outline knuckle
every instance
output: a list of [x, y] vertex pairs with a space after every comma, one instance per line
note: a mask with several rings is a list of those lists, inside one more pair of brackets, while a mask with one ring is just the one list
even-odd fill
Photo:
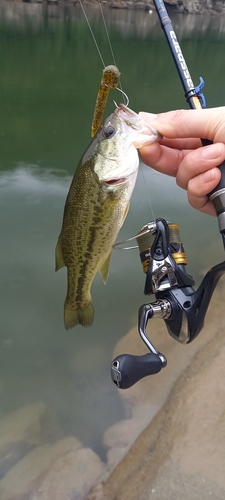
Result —
[[183, 109], [178, 109], [180, 110], [176, 110], [172, 112], [172, 120], [175, 122], [183, 122], [183, 121], [186, 117], [186, 115], [187, 111]]

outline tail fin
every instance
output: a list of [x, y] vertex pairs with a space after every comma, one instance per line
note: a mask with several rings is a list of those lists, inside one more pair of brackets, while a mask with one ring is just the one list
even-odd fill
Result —
[[94, 317], [94, 310], [92, 304], [92, 302], [89, 302], [87, 306], [83, 307], [84, 308], [75, 309], [71, 307], [71, 304], [66, 301], [65, 300], [64, 313], [64, 324], [66, 329], [72, 328], [78, 324], [80, 324], [83, 326], [89, 326], [93, 323]]

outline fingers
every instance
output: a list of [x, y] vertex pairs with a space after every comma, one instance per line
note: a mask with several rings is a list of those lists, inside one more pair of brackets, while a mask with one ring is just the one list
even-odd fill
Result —
[[141, 160], [147, 165], [162, 173], [172, 176], [176, 176], [178, 168], [184, 157], [183, 152], [178, 150], [169, 148], [158, 143], [154, 143], [154, 144], [144, 147], [139, 150]]
[[[210, 215], [215, 215], [215, 211], [212, 203], [208, 197], [209, 193], [218, 185], [221, 177], [220, 171], [217, 167], [225, 160], [225, 107], [195, 110], [180, 110], [154, 115], [146, 113], [140, 113], [140, 115], [146, 122], [154, 127], [162, 134], [163, 138], [159, 143], [140, 149], [139, 151], [141, 159], [148, 165], [165, 174], [176, 176], [177, 184], [182, 188], [187, 190], [189, 202], [193, 207]], [[202, 147], [200, 138], [207, 139], [213, 143], [207, 146]]]
[[191, 179], [188, 183], [187, 190], [188, 198], [189, 202], [192, 207], [209, 215], [215, 216], [215, 210], [213, 204], [209, 199], [208, 194], [216, 187], [220, 180], [221, 176], [220, 170], [216, 167], [203, 173]]
[[171, 139], [178, 138], [202, 138], [211, 140], [215, 142], [223, 142], [225, 135], [225, 120], [224, 122], [225, 107], [220, 107], [218, 108], [211, 108], [196, 110], [180, 110], [154, 115], [146, 113], [140, 113], [140, 116], [148, 123], [150, 123], [164, 136]]
[[177, 171], [176, 181], [178, 185], [184, 189], [187, 189], [189, 181], [197, 175], [197, 176], [207, 172], [208, 171], [219, 165], [224, 161], [225, 157], [225, 145], [221, 143], [217, 143], [208, 146], [199, 148], [186, 154], [183, 159]]
[[225, 145], [220, 143], [213, 144], [203, 148], [203, 147], [191, 152], [185, 156], [178, 169], [176, 179], [178, 185], [187, 191], [189, 203], [196, 209], [201, 211], [210, 215], [215, 215], [215, 210], [213, 204], [208, 197], [209, 193], [218, 185], [221, 177], [221, 172], [217, 167], [225, 158]]
[[184, 141], [180, 139], [174, 140], [168, 140], [164, 139], [157, 143], [151, 144], [150, 146], [146, 146], [139, 149], [139, 154], [142, 161], [147, 165], [151, 167], [160, 172], [170, 176], [176, 176], [179, 166], [184, 157], [195, 147], [199, 147], [201, 143], [198, 139]]
[[[190, 153], [190, 150], [188, 149], [181, 150], [169, 147], [161, 143], [155, 143], [149, 146], [143, 147], [139, 150], [140, 157], [143, 162], [147, 165], [153, 168], [158, 171], [167, 175], [176, 177], [179, 167], [185, 156]], [[165, 144], [168, 144], [168, 141], [165, 141]]]
[[200, 139], [196, 138], [183, 138], [169, 139], [165, 137], [163, 137], [159, 143], [168, 147], [177, 149], [182, 150], [187, 150], [196, 149], [202, 146], [202, 143]]

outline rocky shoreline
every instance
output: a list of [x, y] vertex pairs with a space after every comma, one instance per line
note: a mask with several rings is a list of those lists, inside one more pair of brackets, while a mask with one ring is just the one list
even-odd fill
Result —
[[[193, 14], [204, 14], [208, 13], [213, 15], [225, 13], [225, 1], [223, 0], [166, 0], [165, 4], [168, 11], [172, 11], [180, 13]], [[144, 10], [154, 10], [154, 5], [152, 0], [101, 0], [101, 4], [113, 9], [121, 9]], [[48, 4], [73, 5], [78, 5], [80, 4], [79, 0], [9, 0], [15, 2], [38, 3]], [[83, 0], [83, 4], [89, 4], [93, 6], [98, 6], [98, 0]]]
[[[225, 2], [222, 0], [185, 0], [168, 0], [164, 2], [167, 9], [175, 12], [184, 13], [202, 14], [204, 13], [217, 14], [225, 11]], [[146, 9], [144, 10], [154, 9], [154, 5], [152, 0], [102, 0], [102, 3], [112, 8], [125, 9]], [[97, 0], [85, 0], [89, 3], [97, 3]], [[79, 3], [78, 0], [75, 1]]]
[[[225, 355], [225, 318], [220, 312], [224, 302], [225, 284], [223, 280], [217, 287], [208, 311], [204, 328], [198, 338], [189, 346], [181, 346], [168, 337], [166, 341], [160, 323], [152, 335], [157, 337], [158, 347], [167, 353], [169, 361], [164, 373], [143, 380], [126, 391], [119, 392], [127, 408], [131, 413], [131, 418], [117, 424], [106, 432], [103, 443], [109, 448], [108, 463], [114, 456], [114, 467], [108, 478], [97, 485], [88, 496], [87, 500], [158, 500], [167, 499], [204, 500], [209, 497], [215, 500], [224, 500], [225, 496], [225, 405], [224, 401]], [[144, 348], [140, 347], [134, 330], [119, 342], [114, 355], [124, 351], [124, 347], [129, 345], [130, 349], [138, 354], [143, 354]], [[150, 423], [145, 426], [143, 415], [148, 415]], [[123, 450], [129, 447], [128, 442], [131, 446], [122, 460]], [[161, 409], [157, 412], [155, 406], [161, 402]], [[164, 345], [158, 345], [161, 340]], [[155, 417], [150, 419], [155, 411]], [[164, 405], [162, 399], [166, 400]]]

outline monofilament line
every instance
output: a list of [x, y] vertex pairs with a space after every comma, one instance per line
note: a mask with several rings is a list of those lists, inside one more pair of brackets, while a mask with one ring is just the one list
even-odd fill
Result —
[[117, 66], [115, 59], [115, 58], [112, 46], [110, 39], [108, 30], [105, 19], [103, 11], [100, 0], [98, 0], [99, 7], [101, 14], [103, 22], [105, 29], [106, 34], [108, 42], [112, 57], [114, 65]]
[[86, 13], [81, 0], [79, 0], [80, 5], [82, 9], [83, 13], [89, 28], [91, 34], [97, 50], [102, 63], [104, 68], [105, 68], [106, 65], [105, 64], [100, 50], [97, 42], [92, 29]]
[[[83, 12], [86, 21], [88, 26], [94, 42], [98, 53], [104, 68], [106, 67], [105, 63], [100, 50], [96, 39], [92, 29], [87, 15], [81, 0], [79, 0], [79, 3]], [[98, 3], [105, 30], [110, 50], [114, 65], [117, 66], [115, 58], [114, 53], [110, 39], [110, 38], [105, 18], [101, 4], [101, 0], [98, 0]], [[119, 86], [121, 88], [117, 88], [117, 90], [121, 90], [121, 91], [123, 95], [123, 100], [125, 104], [125, 99], [124, 94], [121, 83], [120, 81]]]
[[155, 221], [155, 217], [153, 209], [153, 206], [150, 199], [149, 189], [148, 189], [146, 180], [144, 172], [144, 166], [141, 162], [140, 166], [140, 170], [142, 174], [143, 179], [146, 192], [148, 201], [150, 208], [152, 216], [152, 220]]
[[[111, 42], [107, 26], [101, 3], [101, 0], [98, 0], [99, 7], [104, 25], [105, 30], [108, 42], [112, 57], [114, 65], [117, 66], [115, 58], [114, 53]], [[119, 88], [116, 89], [121, 91], [123, 95], [123, 100], [125, 104], [125, 96], [127, 97], [122, 88], [121, 81], [119, 84]], [[128, 99], [128, 104], [129, 102], [129, 97]], [[127, 103], [126, 105], [128, 105]]]

